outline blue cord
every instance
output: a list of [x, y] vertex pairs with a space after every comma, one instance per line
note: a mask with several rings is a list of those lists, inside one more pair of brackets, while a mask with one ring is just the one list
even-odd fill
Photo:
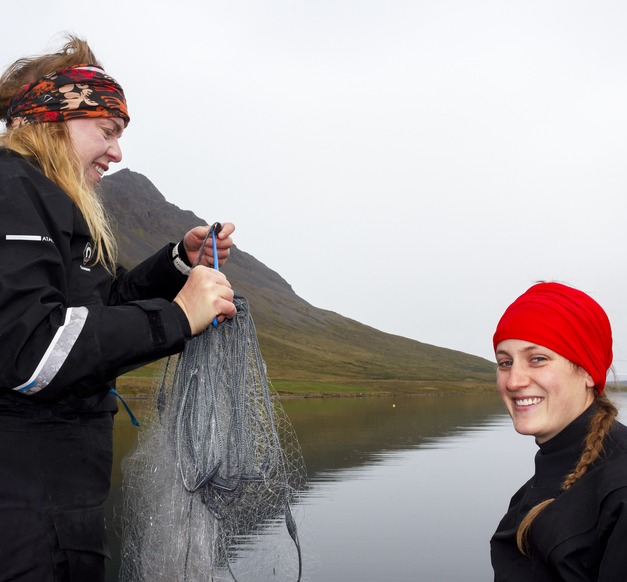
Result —
[[[219, 271], [218, 255], [218, 251], [216, 243], [216, 232], [219, 233], [222, 227], [220, 223], [216, 222], [211, 226], [206, 235], [202, 243], [195, 262], [194, 263], [193, 267], [197, 266], [200, 262], [203, 251], [208, 240], [209, 235], [210, 233], [212, 237], [213, 255], [214, 268]], [[215, 317], [213, 321], [213, 326], [217, 328], [218, 322], [217, 317]]]
[[139, 428], [140, 423], [133, 413], [129, 406], [118, 392], [112, 387], [110, 387], [110, 392], [116, 396], [120, 401], [123, 405], [127, 412], [133, 425]]
[[[215, 225], [211, 230], [212, 239], [213, 253], [214, 268], [219, 272], [218, 254], [216, 242]], [[213, 321], [213, 327], [217, 327], [218, 323], [217, 316]]]

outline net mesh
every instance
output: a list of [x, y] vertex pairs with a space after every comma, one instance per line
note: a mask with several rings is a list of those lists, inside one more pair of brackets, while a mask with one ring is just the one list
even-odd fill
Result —
[[121, 582], [256, 580], [300, 580], [302, 576], [302, 556], [292, 507], [306, 487], [305, 466], [295, 434], [281, 406], [271, 392], [248, 303], [243, 297], [236, 295], [237, 316], [190, 339], [180, 357], [169, 359], [154, 395], [154, 413], [144, 421], [136, 450], [123, 461], [122, 557]]

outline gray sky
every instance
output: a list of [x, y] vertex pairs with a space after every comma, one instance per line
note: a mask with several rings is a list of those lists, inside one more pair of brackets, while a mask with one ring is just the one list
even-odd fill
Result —
[[627, 288], [625, 216], [627, 185], [627, 2], [600, 0], [348, 0], [110, 1], [81, 11], [73, 1], [31, 0], [28, 18], [13, 18], [0, 37], [0, 65], [60, 46], [64, 30], [86, 38], [107, 69], [124, 87], [133, 119], [121, 142], [125, 156], [120, 166], [146, 175], [169, 201], [208, 220], [234, 221], [236, 245], [282, 275], [306, 301], [388, 332], [492, 359], [491, 336], [504, 307], [537, 280], [558, 280], [586, 290], [606, 308], [614, 327], [616, 371], [627, 374]]

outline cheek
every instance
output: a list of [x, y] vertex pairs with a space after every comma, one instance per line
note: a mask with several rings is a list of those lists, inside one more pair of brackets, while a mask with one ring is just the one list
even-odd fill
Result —
[[102, 155], [106, 150], [106, 142], [97, 135], [93, 135], [90, 133], [80, 133], [80, 134], [73, 136], [72, 143], [78, 157], [87, 165], [91, 164], [95, 159]]
[[496, 379], [496, 388], [498, 393], [504, 398], [507, 392], [506, 385], [506, 379], [503, 374], [497, 372]]
[[77, 155], [82, 161], [86, 161], [88, 150], [88, 143], [83, 136], [74, 136], [72, 140], [72, 144], [75, 151]]

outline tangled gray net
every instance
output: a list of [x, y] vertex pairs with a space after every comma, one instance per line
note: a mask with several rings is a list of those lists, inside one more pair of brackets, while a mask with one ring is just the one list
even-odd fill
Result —
[[236, 296], [237, 315], [191, 339], [180, 356], [169, 360], [155, 395], [154, 415], [144, 422], [136, 451], [123, 462], [122, 561], [120, 582], [282, 580], [301, 580], [302, 558], [292, 506], [306, 485], [305, 467], [295, 435], [285, 413], [271, 393], [248, 304], [242, 296]]

